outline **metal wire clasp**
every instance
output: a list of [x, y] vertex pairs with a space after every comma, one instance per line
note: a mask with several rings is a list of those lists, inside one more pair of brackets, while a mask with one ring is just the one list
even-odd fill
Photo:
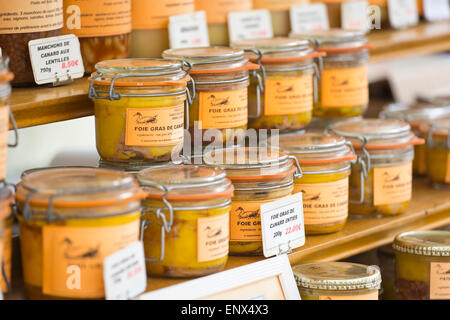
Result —
[[368, 139], [365, 137], [357, 137], [362, 143], [362, 148], [361, 148], [363, 155], [358, 155], [358, 156], [354, 163], [359, 167], [360, 179], [360, 200], [349, 200], [349, 203], [354, 204], [363, 204], [365, 200], [365, 182], [371, 169], [371, 164], [370, 155], [366, 147], [368, 143]]
[[10, 107], [9, 110], [9, 115], [10, 121], [12, 125], [14, 131], [15, 139], [14, 143], [10, 144], [8, 142], [8, 147], [17, 147], [19, 142], [19, 140], [18, 127], [16, 122], [12, 111]]
[[292, 156], [294, 155], [289, 155], [288, 158], [293, 160], [296, 166], [296, 170], [294, 174], [294, 179], [299, 179], [303, 177], [303, 173], [301, 167], [297, 158], [298, 157]]
[[255, 115], [248, 115], [248, 118], [252, 119], [256, 119], [260, 117], [262, 108], [261, 103], [261, 93], [265, 93], [266, 71], [261, 61], [263, 56], [262, 52], [257, 49], [246, 49], [243, 51], [256, 54], [258, 57], [256, 61], [260, 68], [257, 70], [252, 70], [250, 73], [251, 76], [256, 79], [257, 83], [256, 88], [257, 110]]

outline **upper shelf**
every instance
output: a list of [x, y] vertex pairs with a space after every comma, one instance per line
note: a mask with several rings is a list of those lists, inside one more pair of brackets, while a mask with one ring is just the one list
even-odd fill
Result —
[[[77, 80], [72, 84], [55, 88], [51, 87], [17, 88], [13, 90], [11, 101], [11, 107], [19, 127], [22, 128], [88, 116], [93, 114], [93, 105], [87, 95], [88, 89], [88, 83], [87, 78]], [[418, 26], [402, 30], [376, 30], [369, 34], [370, 41], [375, 47], [371, 53], [371, 62], [378, 62], [411, 55], [428, 54], [450, 50], [450, 21], [435, 23], [424, 23]]]

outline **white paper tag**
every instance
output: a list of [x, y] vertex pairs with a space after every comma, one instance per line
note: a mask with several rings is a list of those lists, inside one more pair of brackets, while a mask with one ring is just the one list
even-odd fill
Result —
[[450, 18], [450, 4], [448, 0], [423, 0], [423, 4], [424, 14], [425, 18], [429, 21], [436, 21], [448, 19]]
[[69, 78], [74, 79], [83, 77], [84, 71], [83, 61], [81, 56], [79, 39], [73, 34], [32, 40], [28, 43], [31, 61], [35, 81], [38, 85], [42, 84], [67, 81]]
[[388, 10], [389, 20], [392, 27], [397, 29], [406, 27], [418, 24], [419, 20], [417, 5], [416, 0], [388, 0]]
[[314, 31], [329, 30], [329, 21], [328, 16], [327, 9], [324, 3], [316, 3], [312, 4], [296, 6], [291, 7], [290, 12], [291, 31], [294, 33], [301, 33], [310, 31]]
[[147, 284], [146, 270], [145, 266], [144, 249], [141, 241], [137, 241], [105, 258], [104, 261], [104, 277], [105, 295], [107, 300], [123, 300], [133, 298], [145, 291]]
[[246, 11], [236, 11], [228, 13], [228, 27], [230, 42], [248, 39], [264, 39], [273, 37], [273, 28], [270, 13], [268, 10], [248, 10]]
[[194, 13], [171, 16], [169, 18], [169, 36], [170, 46], [172, 49], [198, 47], [208, 47], [210, 44], [205, 11], [199, 11]]
[[353, 1], [351, 2], [343, 2], [341, 5], [341, 25], [342, 29], [349, 29], [358, 30], [366, 32], [368, 29], [368, 5], [367, 1]]
[[293, 249], [304, 245], [305, 241], [305, 234], [303, 212], [302, 193], [298, 193], [266, 204], [261, 204], [261, 223], [262, 229], [263, 251], [265, 257], [270, 257], [288, 250], [288, 248]]

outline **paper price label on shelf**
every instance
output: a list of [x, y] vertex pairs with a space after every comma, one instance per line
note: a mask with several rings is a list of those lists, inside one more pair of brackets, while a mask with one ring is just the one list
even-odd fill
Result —
[[103, 264], [104, 281], [106, 300], [123, 300], [133, 298], [145, 291], [147, 282], [144, 253], [143, 245], [141, 241], [137, 241], [105, 258]]
[[295, 6], [291, 7], [290, 12], [290, 16], [291, 26], [292, 32], [296, 33], [300, 33], [304, 32], [313, 31], [329, 30], [329, 21], [326, 7], [324, 3], [314, 3], [314, 4]]
[[273, 38], [273, 28], [270, 14], [268, 10], [249, 10], [247, 11], [240, 11], [230, 12], [228, 15], [228, 27], [230, 42], [248, 39], [252, 39]]
[[53, 83], [57, 84], [69, 80], [83, 77], [84, 71], [83, 61], [81, 56], [79, 39], [73, 34], [33, 40], [28, 42], [30, 56], [35, 82], [40, 85], [42, 84]]
[[199, 11], [195, 13], [172, 16], [169, 17], [169, 33], [170, 47], [173, 49], [181, 48], [204, 47], [208, 47], [210, 44], [205, 11]]
[[344, 29], [351, 29], [356, 30], [367, 31], [368, 27], [368, 5], [367, 1], [353, 1], [351, 2], [345, 2], [341, 4], [341, 27]]
[[302, 193], [298, 193], [275, 201], [261, 205], [261, 220], [263, 244], [263, 252], [265, 257], [270, 257], [304, 245], [305, 241], [305, 235], [303, 209]]
[[419, 20], [417, 5], [416, 0], [388, 0], [388, 14], [390, 23], [393, 28], [403, 28], [414, 25], [418, 24]]
[[448, 19], [450, 18], [450, 4], [448, 0], [423, 0], [423, 4], [424, 14], [425, 18], [429, 21], [436, 21]]

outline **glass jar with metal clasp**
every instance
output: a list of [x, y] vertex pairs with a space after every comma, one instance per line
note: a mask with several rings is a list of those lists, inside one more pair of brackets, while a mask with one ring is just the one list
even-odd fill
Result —
[[184, 130], [188, 123], [184, 117], [188, 118], [189, 105], [193, 96], [188, 89], [190, 78], [184, 64], [180, 61], [159, 59], [121, 59], [102, 61], [96, 65], [97, 72], [93, 73], [90, 79], [89, 97], [94, 100], [97, 149], [102, 159], [111, 163], [124, 163], [132, 165], [146, 165], [161, 162], [165, 162], [177, 157], [182, 150], [184, 138]]
[[220, 168], [226, 171], [226, 175], [232, 182], [235, 188], [230, 217], [230, 255], [262, 255], [263, 250], [261, 226], [261, 205], [280, 199], [291, 194], [293, 190], [294, 178], [301, 178], [301, 169], [295, 157], [282, 153], [277, 150], [253, 147], [239, 147], [213, 150], [204, 154], [204, 162], [207, 166]]
[[408, 206], [412, 196], [412, 163], [414, 156], [414, 145], [424, 144], [424, 140], [417, 137], [411, 132], [411, 128], [409, 124], [400, 120], [393, 119], [389, 120], [379, 119], [366, 119], [355, 121], [342, 121], [331, 126], [331, 130], [351, 142], [358, 156], [357, 161], [352, 166], [352, 172], [350, 178], [350, 190], [349, 213], [356, 216], [396, 215], [405, 211]]
[[14, 212], [12, 208], [14, 201], [14, 195], [11, 189], [7, 184], [3, 184], [0, 188], [0, 273], [0, 292], [6, 293], [11, 291], [11, 286], [12, 253], [12, 227], [14, 220]]
[[251, 60], [261, 65], [262, 81], [260, 77], [252, 77], [249, 93], [249, 127], [259, 129], [299, 130], [303, 128], [311, 121], [314, 102], [317, 96], [317, 80], [319, 76], [319, 69], [313, 60], [326, 54], [317, 52], [310, 46], [309, 40], [298, 40], [286, 38], [274, 38], [272, 39], [240, 40], [230, 44], [234, 47], [247, 50]]
[[227, 262], [229, 250], [229, 215], [231, 207], [231, 199], [233, 195], [233, 186], [222, 170], [193, 165], [179, 165], [162, 168], [149, 168], [138, 173], [137, 178], [142, 187], [148, 192], [148, 196], [143, 202], [143, 209], [141, 238], [143, 240], [147, 266], [147, 273], [152, 276], [158, 276], [178, 278], [198, 277], [221, 271]]

